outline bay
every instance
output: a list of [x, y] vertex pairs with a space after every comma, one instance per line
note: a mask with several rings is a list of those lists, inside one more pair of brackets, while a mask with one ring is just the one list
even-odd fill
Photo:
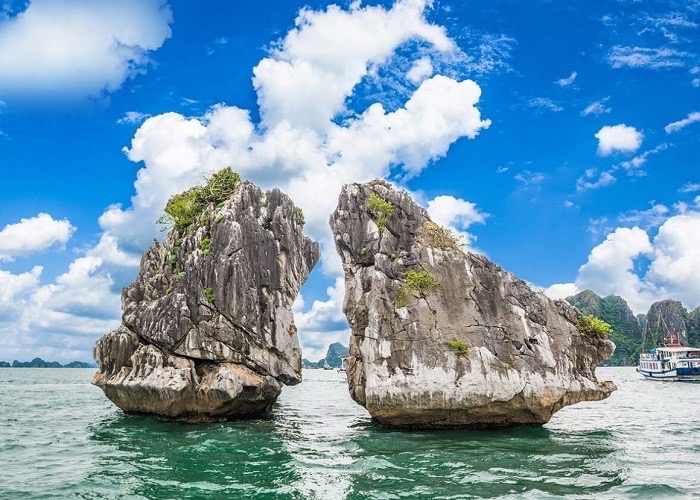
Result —
[[598, 377], [615, 381], [619, 389], [608, 400], [563, 408], [546, 426], [499, 430], [427, 431], [412, 432], [388, 430], [373, 422], [365, 410], [350, 399], [343, 376], [334, 371], [306, 370], [304, 384], [286, 388], [273, 410], [265, 419], [195, 425], [178, 424], [140, 416], [126, 416], [109, 402], [98, 388], [90, 385], [93, 369], [0, 369], [0, 498], [164, 498], [342, 499], [457, 498], [696, 498], [700, 489], [700, 384], [650, 382], [640, 378], [633, 368], [599, 368]]

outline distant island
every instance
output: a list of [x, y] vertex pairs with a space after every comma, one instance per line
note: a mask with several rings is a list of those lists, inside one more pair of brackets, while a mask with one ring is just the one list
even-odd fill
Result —
[[577, 307], [583, 314], [596, 316], [611, 325], [612, 331], [610, 338], [617, 346], [613, 356], [605, 362], [605, 366], [628, 366], [637, 364], [640, 352], [645, 352], [667, 337], [673, 332], [682, 345], [700, 347], [700, 307], [689, 312], [678, 300], [663, 300], [653, 303], [646, 314], [634, 315], [627, 303], [622, 297], [614, 295], [602, 297], [590, 290], [586, 290], [565, 299], [571, 304]]
[[37, 357], [31, 361], [25, 362], [14, 360], [11, 365], [10, 362], [0, 361], [0, 368], [95, 368], [98, 366], [94, 363], [91, 363], [79, 361], [73, 361], [63, 365], [61, 363], [54, 361], [45, 361], [42, 359]]
[[329, 346], [325, 357], [317, 362], [313, 362], [303, 358], [303, 368], [323, 368], [327, 366], [331, 368], [342, 368], [342, 361], [341, 356], [347, 356], [349, 351], [347, 347], [340, 343], [336, 342]]

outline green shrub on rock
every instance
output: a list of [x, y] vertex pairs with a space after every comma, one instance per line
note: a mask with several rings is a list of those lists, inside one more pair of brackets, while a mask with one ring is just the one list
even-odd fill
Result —
[[165, 207], [165, 214], [158, 219], [158, 223], [166, 227], [173, 226], [179, 231], [183, 231], [198, 219], [209, 204], [221, 204], [232, 194], [241, 180], [240, 175], [228, 167], [210, 176], [205, 185], [195, 187], [171, 197]]
[[410, 296], [418, 295], [420, 298], [424, 298], [435, 288], [442, 284], [431, 273], [423, 269], [418, 271], [410, 270], [406, 271], [402, 274], [405, 284], [398, 293], [396, 303], [397, 307], [405, 307]]
[[212, 175], [207, 181], [205, 185], [200, 188], [199, 196], [201, 201], [207, 203], [212, 203], [217, 204], [225, 201], [234, 191], [237, 186], [241, 181], [240, 175], [228, 167]]
[[592, 315], [580, 315], [577, 319], [576, 326], [583, 336], [590, 336], [605, 337], [609, 336], [612, 330], [610, 325], [604, 321]]
[[210, 255], [211, 247], [211, 239], [209, 238], [204, 238], [201, 243], [201, 249], [205, 256], [206, 255]]
[[421, 297], [425, 297], [433, 289], [440, 285], [440, 282], [429, 272], [423, 269], [419, 271], [407, 270], [402, 276], [406, 284], [405, 286], [411, 291], [418, 294]]
[[395, 209], [391, 203], [375, 193], [370, 193], [369, 200], [365, 207], [365, 209], [374, 219], [381, 233], [386, 228], [386, 224], [393, 214]]
[[469, 347], [467, 343], [463, 341], [457, 340], [452, 340], [447, 342], [447, 346], [452, 350], [459, 356], [465, 356], [469, 354]]

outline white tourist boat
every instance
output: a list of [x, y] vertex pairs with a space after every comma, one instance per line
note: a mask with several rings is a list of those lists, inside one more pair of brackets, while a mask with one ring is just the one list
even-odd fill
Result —
[[700, 348], [684, 347], [677, 343], [671, 344], [651, 349], [649, 353], [642, 353], [637, 371], [646, 378], [655, 380], [672, 381], [700, 381]]

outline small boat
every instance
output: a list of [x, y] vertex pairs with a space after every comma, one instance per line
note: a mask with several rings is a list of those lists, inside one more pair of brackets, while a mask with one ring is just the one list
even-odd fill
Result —
[[347, 362], [348, 356], [341, 356], [340, 358], [342, 363], [341, 367], [336, 370], [340, 374], [347, 374]]
[[700, 381], [700, 348], [686, 347], [677, 344], [658, 347], [640, 355], [640, 361], [636, 371], [648, 379], [671, 381]]
[[[658, 327], [663, 325], [670, 338], [663, 337], [663, 342], [656, 348], [650, 349], [648, 353], [642, 353], [636, 371], [648, 379], [667, 381], [700, 381], [700, 348], [682, 346], [676, 333], [670, 330], [660, 314]], [[645, 326], [642, 345], [646, 342], [646, 324]]]

